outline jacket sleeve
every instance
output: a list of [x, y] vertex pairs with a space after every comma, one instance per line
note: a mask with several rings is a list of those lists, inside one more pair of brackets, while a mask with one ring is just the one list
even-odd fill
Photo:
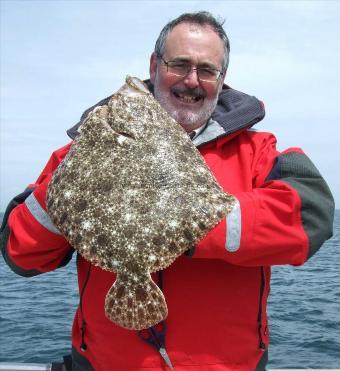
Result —
[[6, 210], [0, 232], [1, 241], [1, 248], [4, 259], [11, 269], [16, 273], [23, 276], [33, 276], [41, 273], [50, 271], [67, 264], [72, 257], [73, 249], [52, 223], [47, 213], [45, 201], [47, 187], [53, 172], [67, 153], [70, 147], [70, 144], [53, 153], [47, 164], [39, 177], [35, 183], [28, 186], [26, 190], [11, 201]]
[[231, 213], [212, 230], [206, 236], [196, 247], [193, 257], [202, 258], [219, 258], [233, 264], [245, 266], [262, 266], [288, 264], [295, 265], [300, 265], [316, 253], [325, 241], [332, 236], [334, 212], [334, 201], [329, 188], [317, 169], [301, 149], [292, 148], [280, 153], [275, 148], [276, 140], [272, 135], [260, 149], [260, 154], [253, 169], [253, 187], [252, 191], [235, 193], [238, 202]]

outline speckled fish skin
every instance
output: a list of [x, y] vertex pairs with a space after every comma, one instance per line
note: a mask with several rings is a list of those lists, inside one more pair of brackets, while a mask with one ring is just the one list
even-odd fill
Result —
[[52, 221], [79, 253], [94, 265], [117, 274], [116, 280], [106, 296], [105, 313], [110, 320], [127, 329], [145, 329], [162, 321], [167, 315], [167, 306], [162, 292], [152, 280], [150, 273], [166, 268], [180, 255], [195, 244], [232, 209], [235, 201], [233, 197], [222, 190], [185, 132], [163, 109], [139, 79], [128, 77], [124, 86], [114, 95], [106, 106], [97, 107], [90, 113], [80, 129], [80, 134], [75, 140], [69, 152], [54, 174], [48, 188], [47, 197], [47, 208]]

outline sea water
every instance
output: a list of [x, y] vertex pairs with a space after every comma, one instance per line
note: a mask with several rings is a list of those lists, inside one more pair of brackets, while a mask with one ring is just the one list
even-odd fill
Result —
[[[339, 368], [340, 364], [340, 209], [336, 213], [333, 238], [326, 242], [320, 251], [302, 267], [280, 266], [272, 268], [272, 285], [268, 308], [270, 329], [269, 367], [274, 368]], [[75, 258], [65, 267], [49, 273], [30, 278], [25, 278], [15, 275], [0, 257], [0, 361], [13, 362], [47, 363], [61, 360], [62, 356], [70, 352], [71, 328], [74, 313], [78, 303], [78, 297]]]

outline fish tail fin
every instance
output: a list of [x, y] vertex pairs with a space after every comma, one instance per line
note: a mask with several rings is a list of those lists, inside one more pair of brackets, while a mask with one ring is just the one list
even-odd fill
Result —
[[135, 330], [139, 330], [148, 328], [160, 322], [166, 318], [168, 313], [167, 307], [164, 296], [162, 292], [157, 285], [153, 282], [149, 273], [136, 282], [132, 278], [128, 280], [124, 274], [124, 281], [118, 273], [116, 281], [110, 289], [106, 296], [105, 303], [105, 313], [107, 318], [124, 328]]

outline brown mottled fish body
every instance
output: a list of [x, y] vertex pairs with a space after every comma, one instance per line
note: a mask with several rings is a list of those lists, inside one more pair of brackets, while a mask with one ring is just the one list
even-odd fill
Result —
[[234, 198], [223, 191], [216, 181], [186, 133], [163, 109], [140, 80], [128, 77], [124, 86], [112, 97], [107, 105], [94, 108], [80, 128], [80, 134], [75, 140], [69, 152], [54, 174], [48, 188], [47, 205], [51, 220], [80, 254], [93, 264], [103, 269], [117, 273], [116, 280], [106, 296], [105, 311], [108, 318], [125, 329], [146, 329], [167, 317], [167, 306], [162, 292], [152, 280], [150, 273], [166, 268], [180, 255], [195, 244], [230, 211], [234, 204]]

